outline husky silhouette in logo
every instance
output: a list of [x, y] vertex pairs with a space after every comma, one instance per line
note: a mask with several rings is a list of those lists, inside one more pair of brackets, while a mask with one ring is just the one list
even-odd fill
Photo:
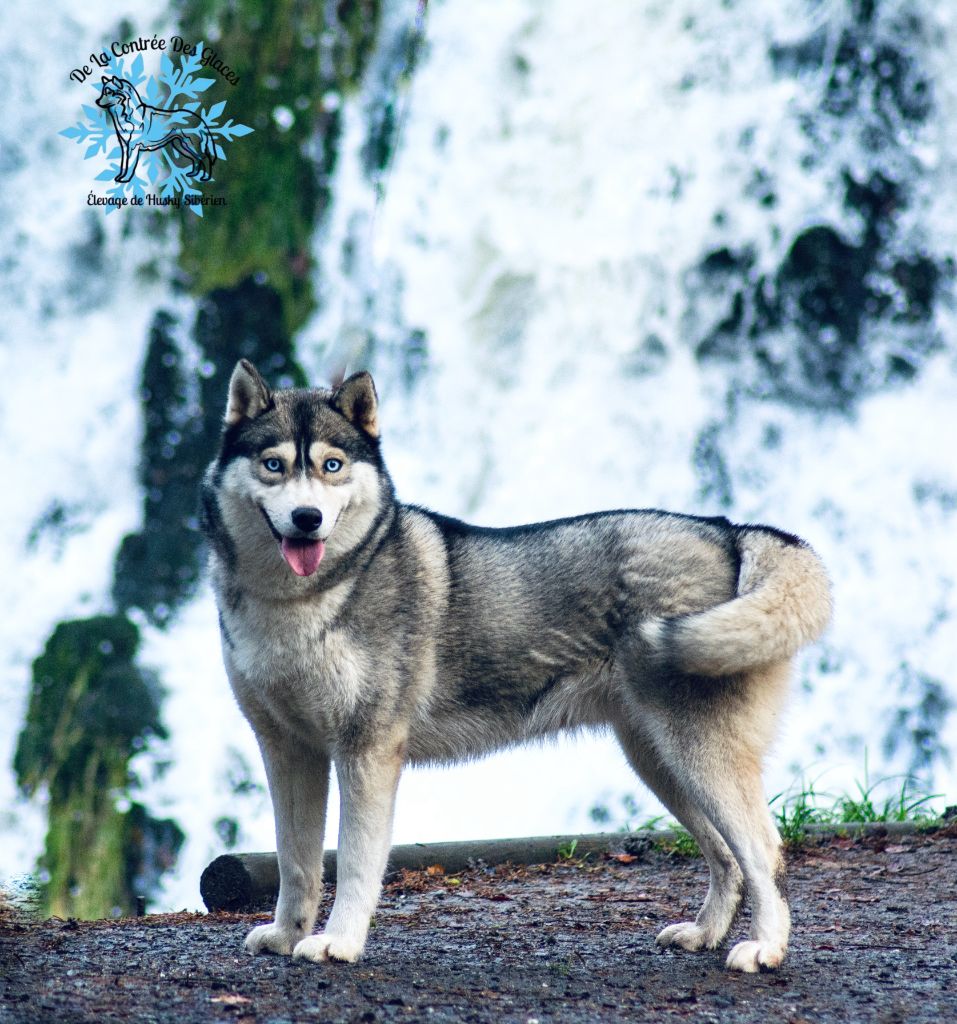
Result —
[[114, 180], [126, 183], [133, 178], [141, 151], [161, 149], [170, 145], [194, 162], [189, 173], [204, 181], [209, 180], [216, 157], [214, 141], [208, 127], [200, 115], [187, 109], [162, 109], [144, 103], [133, 84], [125, 79], [103, 76], [101, 93], [95, 104], [107, 111], [112, 119], [121, 150], [121, 170]]

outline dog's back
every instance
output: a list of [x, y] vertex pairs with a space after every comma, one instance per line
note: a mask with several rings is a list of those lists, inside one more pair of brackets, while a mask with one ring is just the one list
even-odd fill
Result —
[[[793, 537], [760, 527], [737, 527], [722, 518], [700, 518], [653, 511], [616, 511], [506, 529], [480, 529], [419, 508], [402, 508], [402, 518], [420, 537], [376, 587], [369, 619], [362, 629], [375, 631], [384, 590], [394, 580], [396, 603], [421, 611], [422, 621], [407, 621], [405, 628], [422, 636], [416, 646], [435, 647], [435, 693], [430, 695], [430, 716], [445, 720], [449, 730], [426, 728], [409, 743], [415, 760], [452, 759], [558, 729], [614, 721], [646, 693], [660, 694], [662, 676], [733, 676], [761, 665], [782, 662], [820, 632], [829, 614], [828, 584], [817, 557]], [[805, 575], [818, 590], [806, 606], [786, 607], [775, 590], [795, 588]], [[416, 597], [422, 580], [433, 590], [426, 601]], [[771, 626], [763, 606], [781, 610]], [[760, 551], [760, 575], [753, 565]]]

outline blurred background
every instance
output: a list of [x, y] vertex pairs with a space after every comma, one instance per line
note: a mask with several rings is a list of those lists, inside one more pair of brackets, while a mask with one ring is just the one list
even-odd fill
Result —
[[[835, 579], [836, 619], [827, 637], [799, 661], [791, 707], [767, 771], [769, 796], [807, 785], [836, 791], [879, 779], [955, 802], [957, 547], [957, 324], [954, 305], [954, 237], [957, 230], [957, 9], [929, 0], [613, 0], [589, 5], [567, 0], [363, 0], [200, 0], [46, 3], [8, 0], [0, 49], [0, 287], [5, 300], [0, 332], [0, 561], [0, 878], [39, 872], [47, 911], [69, 917], [124, 913], [143, 895], [152, 909], [198, 908], [201, 868], [225, 849], [274, 849], [272, 819], [256, 744], [228, 693], [195, 515], [196, 481], [215, 450], [229, 373], [238, 357], [252, 358], [273, 383], [324, 383], [361, 367], [373, 371], [381, 397], [385, 455], [402, 499], [491, 526], [617, 507], [655, 507], [776, 524], [808, 538]], [[232, 143], [207, 189], [228, 204], [204, 211], [88, 207], [100, 163], [62, 134], [99, 95], [98, 73], [81, 85], [69, 73], [113, 41], [154, 36], [206, 41], [240, 78], [207, 91], [255, 132]], [[396, 842], [586, 831], [640, 824], [659, 812], [607, 737], [578, 737], [456, 768], [408, 771], [399, 790]]]

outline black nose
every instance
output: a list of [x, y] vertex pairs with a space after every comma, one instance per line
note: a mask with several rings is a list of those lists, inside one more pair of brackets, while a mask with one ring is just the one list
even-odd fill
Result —
[[318, 508], [312, 507], [299, 507], [294, 509], [291, 515], [292, 520], [297, 529], [306, 533], [310, 533], [317, 529], [321, 524], [322, 520], [322, 513]]

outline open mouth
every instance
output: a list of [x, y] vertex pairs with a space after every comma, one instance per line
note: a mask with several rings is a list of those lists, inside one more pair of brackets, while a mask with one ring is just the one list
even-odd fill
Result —
[[260, 510], [274, 537], [280, 545], [280, 549], [284, 559], [296, 575], [303, 577], [308, 577], [315, 573], [324, 555], [324, 542], [319, 539], [311, 539], [307, 537], [297, 538], [292, 538], [282, 535], [275, 527], [265, 509], [260, 506]]

